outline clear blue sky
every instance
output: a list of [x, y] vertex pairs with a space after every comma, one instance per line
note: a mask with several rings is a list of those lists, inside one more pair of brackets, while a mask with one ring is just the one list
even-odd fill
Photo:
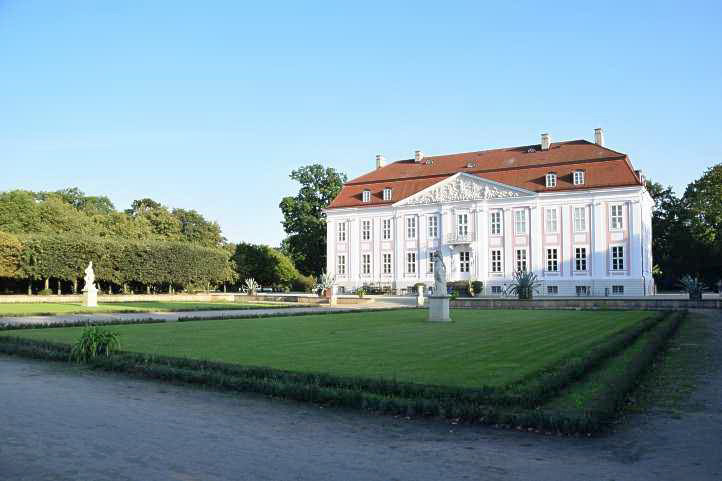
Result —
[[48, 191], [75, 185], [90, 194], [107, 194], [119, 209], [127, 208], [134, 198], [151, 197], [170, 206], [193, 208], [220, 223], [228, 239], [278, 244], [283, 237], [278, 202], [297, 188], [287, 177], [292, 168], [318, 161], [355, 177], [372, 168], [375, 154], [382, 153], [390, 160], [411, 157], [415, 148], [434, 155], [538, 142], [540, 132], [549, 131], [553, 140], [592, 139], [594, 127], [604, 127], [609, 147], [628, 153], [636, 167], [678, 191], [722, 157], [722, 6], [721, 2], [573, 2], [564, 5], [551, 2], [378, 2], [309, 3], [305, 2], [62, 1], [0, 0], [0, 190], [20, 188]]

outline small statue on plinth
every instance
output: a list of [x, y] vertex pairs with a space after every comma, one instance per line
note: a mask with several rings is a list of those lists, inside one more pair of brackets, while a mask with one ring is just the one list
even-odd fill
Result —
[[88, 307], [97, 307], [97, 292], [98, 290], [95, 284], [95, 276], [93, 268], [93, 264], [91, 260], [89, 264], [85, 270], [84, 285], [83, 290], [83, 306]]
[[429, 303], [428, 320], [436, 322], [448, 322], [451, 320], [449, 316], [449, 297], [447, 291], [446, 268], [442, 255], [440, 251], [433, 252], [434, 264], [434, 278], [435, 282], [433, 295], [429, 297]]

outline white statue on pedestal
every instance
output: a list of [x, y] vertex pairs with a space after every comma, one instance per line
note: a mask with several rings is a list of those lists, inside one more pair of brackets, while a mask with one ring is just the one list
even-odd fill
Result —
[[97, 292], [98, 290], [95, 284], [95, 276], [93, 268], [93, 264], [91, 260], [85, 271], [83, 294], [83, 305], [86, 307], [97, 307]]
[[428, 320], [434, 322], [447, 322], [451, 321], [449, 314], [449, 298], [447, 290], [446, 267], [440, 250], [434, 253], [434, 277], [435, 281], [434, 290], [434, 295], [429, 297], [429, 303]]
[[434, 260], [434, 280], [435, 278], [434, 295], [437, 296], [447, 296], [446, 267], [444, 262], [443, 257], [440, 251], [433, 252]]

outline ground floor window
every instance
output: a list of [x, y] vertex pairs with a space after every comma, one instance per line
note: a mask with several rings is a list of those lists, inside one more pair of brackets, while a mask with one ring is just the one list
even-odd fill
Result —
[[579, 296], [585, 296], [589, 294], [588, 287], [586, 286], [578, 286], [580, 285], [576, 286], [576, 295]]
[[468, 251], [464, 251], [459, 253], [460, 267], [460, 272], [465, 273], [471, 272], [470, 271], [470, 252]]
[[410, 252], [408, 253], [407, 254], [407, 273], [410, 274], [415, 274], [416, 272], [416, 253]]
[[548, 248], [547, 251], [547, 272], [558, 272], [558, 248]]
[[[575, 250], [575, 271], [587, 271], [587, 251], [585, 247], [576, 247]], [[584, 285], [580, 287], [585, 287]]]
[[386, 275], [390, 275], [392, 272], [392, 262], [391, 260], [392, 258], [390, 253], [384, 253], [383, 256], [383, 273]]
[[516, 249], [516, 271], [527, 272], [527, 249]]
[[623, 246], [613, 246], [611, 249], [612, 253], [611, 257], [612, 267], [611, 265], [612, 270], [624, 270], [624, 251]]
[[613, 285], [612, 288], [612, 294], [619, 295], [624, 294], [624, 286], [622, 285]]
[[362, 274], [365, 275], [370, 275], [371, 273], [371, 255], [369, 254], [362, 254]]
[[491, 292], [494, 294], [501, 294], [502, 292], [502, 287], [500, 286], [492, 286], [491, 288]]
[[344, 255], [339, 255], [337, 259], [337, 274], [342, 276], [346, 274], [346, 256]]
[[554, 285], [552, 286], [547, 286], [547, 294], [550, 295], [557, 295], [558, 293], [558, 286]]
[[433, 254], [429, 254], [428, 263], [428, 272], [429, 274], [433, 274], [434, 272], [434, 256]]
[[491, 272], [496, 273], [502, 273], [502, 250], [496, 250], [491, 250]]

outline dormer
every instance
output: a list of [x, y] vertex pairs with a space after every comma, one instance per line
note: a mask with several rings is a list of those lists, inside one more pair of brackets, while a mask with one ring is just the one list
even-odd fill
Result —
[[546, 182], [546, 187], [548, 188], [552, 188], [556, 187], [557, 183], [557, 174], [554, 172], [550, 172], [548, 173], [547, 173], [545, 178]]

